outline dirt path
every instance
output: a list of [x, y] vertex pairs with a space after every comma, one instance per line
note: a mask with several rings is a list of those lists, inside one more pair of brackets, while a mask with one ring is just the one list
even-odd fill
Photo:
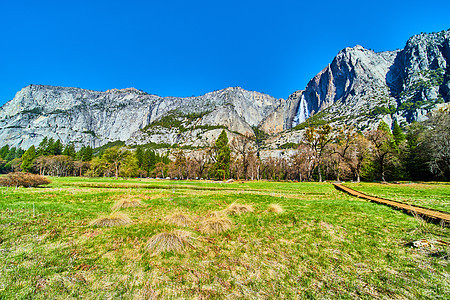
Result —
[[391, 200], [370, 196], [357, 191], [338, 183], [333, 183], [334, 187], [339, 190], [343, 191], [353, 196], [369, 200], [378, 203], [384, 204], [403, 211], [414, 216], [418, 215], [426, 220], [442, 224], [442, 225], [449, 226], [450, 224], [450, 214], [445, 212], [413, 205], [407, 204], [393, 200]]

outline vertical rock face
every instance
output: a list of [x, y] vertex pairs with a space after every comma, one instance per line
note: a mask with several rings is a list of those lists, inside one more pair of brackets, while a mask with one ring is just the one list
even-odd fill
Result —
[[[197, 116], [185, 127], [191, 127], [195, 124], [203, 126], [203, 132], [196, 132], [196, 136], [208, 130], [217, 127], [223, 127], [247, 135], [253, 135], [252, 126], [256, 126], [281, 103], [282, 99], [278, 99], [261, 93], [244, 90], [240, 88], [230, 88], [206, 94], [202, 96], [185, 98], [169, 97], [161, 97], [148, 94], [133, 88], [119, 90], [115, 89], [104, 92], [93, 91], [76, 88], [70, 88], [35, 85], [30, 85], [18, 92], [15, 97], [0, 109], [0, 143], [25, 148], [39, 144], [45, 136], [60, 140], [64, 143], [74, 143], [78, 146], [90, 144], [93, 148], [117, 140], [127, 141], [147, 126], [159, 120], [164, 116], [173, 115], [178, 121], [189, 115]], [[177, 133], [172, 130], [171, 134], [166, 133], [159, 136], [159, 142], [164, 143], [172, 142]], [[144, 143], [151, 141], [148, 136], [140, 135], [139, 142]], [[173, 127], [173, 123], [166, 126]]]
[[359, 124], [363, 128], [378, 123], [370, 119], [388, 118], [408, 122], [415, 120], [422, 120], [427, 112], [435, 108], [437, 104], [449, 101], [450, 80], [449, 69], [450, 50], [449, 41], [450, 31], [446, 30], [438, 33], [417, 35], [410, 38], [403, 50], [390, 51], [378, 53], [366, 49], [359, 45], [352, 48], [346, 48], [339, 52], [332, 62], [311, 80], [306, 87], [295, 116], [292, 122], [292, 126], [299, 124], [309, 113], [309, 117], [322, 113], [320, 117], [328, 121], [351, 124]]

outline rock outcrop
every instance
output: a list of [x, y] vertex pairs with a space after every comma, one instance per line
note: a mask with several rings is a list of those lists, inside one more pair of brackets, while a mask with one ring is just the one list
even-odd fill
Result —
[[102, 92], [71, 88], [36, 85], [30, 85], [18, 92], [15, 97], [0, 109], [0, 143], [25, 149], [33, 145], [38, 145], [45, 136], [60, 140], [64, 143], [74, 143], [78, 147], [85, 145], [96, 147], [118, 140], [139, 143], [155, 142], [166, 144], [178, 143], [183, 135], [186, 143], [199, 145], [205, 132], [219, 128], [225, 128], [249, 136], [253, 135], [252, 126], [256, 126], [281, 104], [282, 100], [257, 92], [247, 91], [237, 87], [216, 91], [197, 97], [180, 98], [151, 95], [132, 88], [120, 90], [114, 89]]
[[280, 134], [278, 138], [273, 136], [267, 142], [272, 145], [296, 143], [303, 134], [294, 132], [310, 125], [331, 123], [333, 127], [351, 125], [361, 130], [373, 129], [382, 119], [391, 124], [395, 119], [401, 124], [424, 120], [428, 112], [450, 100], [450, 30], [436, 33], [415, 35], [408, 40], [404, 49], [377, 53], [359, 46], [344, 49], [337, 54], [333, 61], [311, 80], [304, 89], [294, 93], [286, 100], [236, 87], [215, 91], [201, 96], [184, 98], [155, 96], [133, 88], [102, 92], [71, 88], [31, 85], [20, 90], [13, 99], [0, 108], [0, 145], [7, 144], [25, 149], [32, 145], [38, 145], [45, 136], [60, 140], [64, 143], [73, 143], [78, 147], [85, 145], [96, 147], [118, 140], [124, 141], [128, 144], [143, 144], [154, 143], [166, 146], [176, 144], [195, 147], [201, 147], [210, 144], [223, 128], [232, 133], [253, 137], [255, 126], [271, 135]]
[[409, 123], [415, 120], [421, 121], [425, 119], [427, 113], [436, 107], [439, 103], [448, 102], [450, 97], [450, 48], [449, 44], [450, 36], [450, 30], [435, 33], [415, 35], [409, 39], [404, 49], [400, 50], [377, 53], [359, 46], [344, 49], [338, 53], [334, 60], [309, 82], [304, 91], [299, 91], [290, 97], [302, 97], [304, 106], [299, 102], [297, 109], [297, 115], [293, 120], [292, 127], [298, 125], [306, 112], [312, 117], [333, 123], [337, 126], [345, 124], [351, 124], [363, 130], [377, 125], [380, 119], [391, 120], [397, 119], [401, 123]]

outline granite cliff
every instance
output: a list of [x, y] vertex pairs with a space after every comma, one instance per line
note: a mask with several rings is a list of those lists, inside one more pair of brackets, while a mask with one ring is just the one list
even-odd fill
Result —
[[240, 88], [229, 88], [196, 97], [181, 98], [150, 95], [133, 88], [119, 90], [115, 89], [104, 92], [93, 91], [76, 88], [57, 87], [38, 85], [30, 85], [18, 92], [15, 97], [0, 109], [0, 142], [27, 149], [32, 144], [37, 145], [46, 136], [59, 139], [64, 143], [74, 142], [76, 146], [89, 145], [96, 147], [118, 140], [139, 144], [152, 143], [171, 144], [178, 143], [201, 146], [211, 138], [202, 139], [205, 133], [213, 130], [213, 138], [219, 128], [226, 128], [237, 133], [249, 136], [253, 136], [252, 126], [257, 126], [282, 100], [261, 93], [244, 90]]
[[377, 53], [359, 46], [346, 48], [339, 52], [330, 64], [309, 81], [305, 89], [296, 91], [285, 100], [236, 87], [212, 92], [201, 96], [182, 98], [151, 95], [133, 88], [101, 92], [75, 88], [30, 85], [18, 92], [15, 97], [0, 108], [0, 145], [7, 144], [25, 149], [33, 144], [37, 145], [46, 136], [68, 143], [73, 142], [76, 146], [89, 145], [96, 147], [118, 140], [131, 144], [157, 144], [167, 146], [175, 144], [196, 147], [206, 146], [214, 141], [223, 128], [227, 129], [231, 135], [238, 134], [253, 137], [255, 127], [272, 135], [268, 142], [272, 148], [285, 143], [298, 143], [302, 130], [307, 126], [328, 123], [335, 127], [351, 125], [361, 130], [373, 128], [383, 119], [390, 125], [395, 118], [401, 124], [425, 120], [428, 112], [450, 101], [450, 29], [436, 33], [416, 35], [410, 38], [403, 49]]

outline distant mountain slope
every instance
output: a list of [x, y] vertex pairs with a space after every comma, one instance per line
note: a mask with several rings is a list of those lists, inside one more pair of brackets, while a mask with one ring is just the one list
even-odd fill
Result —
[[79, 146], [86, 144], [97, 147], [116, 140], [128, 141], [130, 143], [142, 143], [155, 142], [167, 144], [178, 143], [182, 134], [196, 130], [190, 142], [201, 146], [202, 133], [214, 129], [225, 127], [242, 134], [253, 135], [252, 126], [256, 126], [283, 101], [258, 92], [247, 91], [237, 87], [213, 92], [197, 97], [181, 98], [150, 95], [136, 89], [112, 90], [100, 92], [74, 88], [57, 87], [37, 85], [30, 85], [18, 92], [15, 97], [0, 109], [0, 140], [2, 144], [27, 148], [33, 144], [37, 145], [46, 136], [59, 139], [64, 143], [72, 142]]
[[450, 29], [436, 33], [415, 35], [408, 40], [404, 49], [400, 50], [377, 53], [359, 46], [344, 49], [338, 53], [334, 60], [309, 82], [304, 91], [299, 91], [290, 97], [299, 103], [296, 114], [292, 120], [291, 127], [295, 127], [306, 119], [315, 116], [315, 120], [310, 121], [326, 120], [337, 125], [352, 124], [362, 129], [375, 126], [381, 117], [389, 122], [396, 118], [400, 123], [409, 123], [415, 120], [423, 120], [428, 112], [436, 107], [439, 103], [448, 102], [450, 98]]
[[81, 89], [35, 85], [28, 86], [19, 91], [13, 99], [0, 108], [0, 145], [7, 144], [24, 148], [38, 144], [46, 136], [59, 139], [64, 143], [72, 142], [79, 146], [88, 144], [97, 147], [116, 140], [124, 141], [128, 144], [145, 144], [150, 143], [165, 146], [176, 144], [197, 147], [205, 146], [212, 142], [224, 127], [235, 134], [254, 136], [254, 126], [270, 134], [280, 134], [280, 138], [272, 136], [270, 144], [298, 143], [299, 134], [295, 132], [311, 125], [331, 123], [333, 127], [352, 125], [362, 130], [373, 128], [383, 119], [390, 124], [395, 118], [401, 124], [424, 120], [429, 111], [450, 100], [450, 29], [436, 33], [415, 35], [408, 40], [404, 49], [377, 53], [359, 46], [342, 49], [332, 61], [309, 82], [304, 90], [298, 90], [285, 100], [235, 87], [212, 92], [201, 96], [182, 98], [151, 95], [132, 88], [100, 92]]

